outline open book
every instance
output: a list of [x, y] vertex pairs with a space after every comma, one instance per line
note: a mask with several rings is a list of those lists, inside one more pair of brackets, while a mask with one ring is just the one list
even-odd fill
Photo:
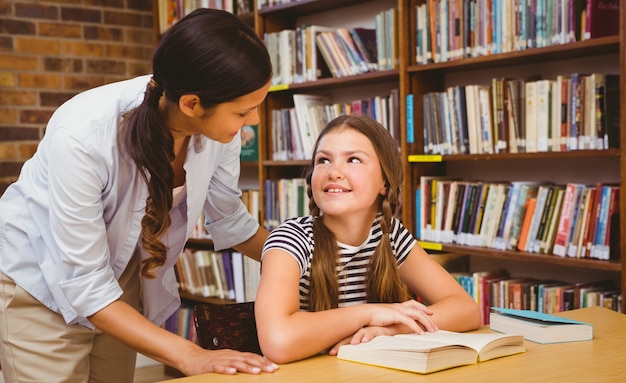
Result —
[[490, 315], [490, 329], [504, 333], [509, 333], [522, 334], [528, 340], [540, 343], [552, 343], [591, 340], [593, 337], [593, 326], [590, 324], [549, 314], [528, 310], [519, 310], [500, 308], [492, 308]]
[[366, 343], [355, 345], [344, 345], [339, 348], [337, 357], [344, 360], [419, 373], [427, 373], [464, 365], [472, 364], [496, 358], [525, 352], [524, 339], [522, 335], [499, 334], [493, 333], [460, 333], [441, 330], [433, 333], [417, 334], [400, 334], [393, 336], [379, 336]]

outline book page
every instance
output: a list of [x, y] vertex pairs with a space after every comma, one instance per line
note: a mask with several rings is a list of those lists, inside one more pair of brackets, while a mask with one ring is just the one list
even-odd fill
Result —
[[488, 333], [462, 333], [440, 330], [434, 333], [414, 334], [403, 334], [395, 335], [394, 338], [400, 338], [418, 344], [423, 342], [453, 345], [465, 346], [476, 350], [479, 354], [479, 360], [483, 361], [494, 358], [526, 351], [523, 342], [523, 336], [519, 335]]

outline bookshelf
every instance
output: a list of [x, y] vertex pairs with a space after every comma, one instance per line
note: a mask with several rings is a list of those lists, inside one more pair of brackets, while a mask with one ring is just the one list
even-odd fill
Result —
[[[345, 95], [362, 93], [364, 89], [376, 91], [385, 88], [397, 87], [400, 97], [399, 111], [402, 136], [401, 146], [407, 178], [403, 187], [403, 201], [402, 218], [405, 225], [416, 232], [416, 212], [415, 191], [421, 176], [446, 176], [487, 181], [514, 181], [520, 179], [550, 180], [559, 183], [577, 182], [590, 183], [600, 182], [620, 185], [622, 200], [626, 181], [624, 143], [623, 136], [619, 147], [605, 150], [577, 150], [558, 152], [442, 155], [424, 155], [422, 123], [424, 116], [420, 98], [429, 92], [442, 91], [451, 86], [479, 83], [489, 85], [492, 78], [500, 76], [515, 76], [523, 78], [538, 74], [544, 79], [576, 72], [596, 72], [621, 74], [620, 100], [624, 100], [624, 37], [624, 8], [620, 10], [622, 33], [615, 35], [568, 43], [419, 65], [416, 61], [416, 7], [428, 1], [400, 0], [387, 3], [379, 7], [395, 7], [398, 11], [399, 66], [395, 69], [338, 78], [327, 76], [312, 82], [281, 84], [272, 88], [261, 112], [259, 179], [260, 186], [270, 179], [301, 177], [308, 160], [289, 160], [277, 161], [272, 159], [271, 110], [293, 106], [292, 94], [303, 93], [330, 95], [338, 93]], [[623, 258], [608, 261], [585, 258], [573, 258], [517, 251], [506, 251], [447, 243], [421, 242], [428, 251], [468, 254], [477, 265], [512, 265], [512, 274], [517, 269], [528, 276], [571, 279], [571, 282], [592, 278], [611, 278], [623, 295], [626, 290], [626, 278], [623, 272], [626, 262]], [[362, 19], [371, 18], [371, 2], [351, 1], [305, 1], [263, 7], [255, 13], [255, 26], [259, 35], [297, 27], [309, 23], [337, 26], [331, 23], [337, 19], [344, 25], [354, 23], [352, 18], [335, 15], [356, 14]], [[415, 109], [411, 117], [415, 123], [415, 142], [407, 143], [407, 107], [404, 101], [408, 94], [414, 94]], [[622, 233], [626, 227], [626, 221], [622, 218], [619, 223]], [[625, 245], [622, 240], [617, 251], [624, 254]], [[620, 217], [625, 217], [624, 204], [620, 204]], [[261, 201], [265, 201], [266, 195], [261, 186]], [[262, 220], [268, 212], [265, 205], [262, 209]], [[624, 121], [623, 109], [620, 121]]]
[[[392, 89], [398, 89], [399, 99], [398, 111], [401, 130], [400, 149], [403, 155], [406, 178], [403, 187], [402, 221], [413, 232], [417, 229], [415, 191], [421, 176], [445, 176], [486, 181], [511, 181], [525, 179], [548, 180], [558, 183], [577, 182], [590, 183], [601, 182], [619, 184], [621, 201], [625, 200], [626, 168], [626, 138], [621, 134], [619, 148], [603, 150], [575, 150], [559, 152], [437, 155], [424, 155], [422, 124], [424, 112], [421, 106], [421, 97], [429, 92], [442, 91], [451, 86], [477, 84], [489, 85], [492, 78], [500, 76], [526, 77], [537, 74], [545, 78], [578, 72], [620, 73], [620, 105], [625, 100], [626, 34], [625, 28], [626, 10], [620, 9], [620, 34], [556, 45], [419, 65], [416, 61], [416, 20], [415, 7], [429, 2], [422, 0], [359, 1], [355, 0], [301, 0], [299, 1], [266, 5], [247, 16], [260, 36], [309, 24], [348, 26], [371, 25], [376, 13], [389, 8], [398, 9], [398, 66], [393, 69], [337, 78], [326, 73], [316, 81], [274, 85], [260, 111], [259, 140], [259, 161], [246, 166], [256, 167], [260, 192], [260, 201], [266, 201], [265, 184], [267, 180], [302, 177], [307, 160], [276, 160], [272, 158], [273, 144], [271, 131], [273, 110], [294, 107], [293, 94], [328, 95], [341, 102], [357, 97], [385, 94]], [[608, 261], [585, 258], [574, 258], [446, 243], [422, 242], [427, 251], [468, 254], [476, 266], [503, 265], [513, 273], [518, 270], [520, 275], [563, 278], [575, 281], [581, 278], [608, 278], [613, 280], [622, 294], [626, 291], [626, 258]], [[407, 107], [405, 100], [408, 94], [414, 94], [414, 109], [411, 115], [415, 125], [415, 141], [407, 144]], [[626, 231], [626, 206], [620, 203], [619, 233]], [[261, 202], [261, 222], [267, 217], [268, 207]], [[626, 254], [626, 243], [621, 240], [617, 253]], [[620, 121], [626, 121], [625, 107], [620, 109]]]
[[[529, 180], [540, 182], [548, 181], [563, 185], [569, 182], [617, 184], [620, 188], [620, 200], [624, 200], [624, 187], [626, 183], [624, 137], [620, 137], [619, 148], [600, 150], [577, 150], [553, 152], [483, 154], [425, 154], [424, 143], [425, 136], [421, 130], [426, 111], [421, 104], [422, 96], [432, 92], [441, 92], [452, 86], [475, 84], [489, 85], [492, 78], [505, 77], [529, 78], [537, 74], [546, 79], [573, 73], [614, 73], [620, 75], [619, 100], [624, 101], [624, 22], [625, 18], [624, 3], [620, 4], [620, 34], [561, 44], [426, 64], [416, 64], [414, 15], [409, 15], [409, 60], [404, 77], [408, 85], [407, 92], [414, 95], [414, 112], [412, 118], [416, 122], [414, 143], [406, 144], [407, 168], [412, 184], [405, 190], [403, 219], [414, 228], [418, 225], [416, 191], [421, 176], [439, 176], [462, 180], [478, 180], [486, 182]], [[626, 245], [623, 240], [610, 251], [618, 259], [606, 260], [566, 257], [515, 250], [497, 250], [493, 248], [461, 245], [454, 243], [422, 242], [423, 246], [429, 250], [466, 254], [483, 266], [506, 267], [513, 275], [549, 279], [558, 279], [571, 283], [605, 279], [611, 279], [623, 297], [626, 290], [626, 260], [623, 256]], [[622, 202], [619, 212], [619, 233], [625, 229], [624, 206]], [[620, 108], [621, 127], [625, 119], [624, 108]], [[411, 6], [426, 3], [416, 0]]]
[[[270, 230], [277, 221], [270, 212], [272, 208], [268, 205], [269, 189], [265, 184], [269, 181], [303, 177], [304, 171], [310, 160], [300, 159], [276, 160], [274, 156], [275, 147], [273, 122], [277, 119], [273, 112], [296, 107], [293, 95], [322, 96], [327, 97], [333, 106], [352, 107], [358, 100], [362, 103], [372, 99], [387, 99], [394, 91], [400, 95], [402, 52], [400, 48], [396, 67], [366, 72], [361, 74], [341, 77], [333, 77], [322, 56], [317, 57], [320, 70], [315, 81], [306, 79], [289, 83], [274, 83], [260, 112], [261, 121], [260, 142], [259, 182], [263, 204], [261, 222]], [[376, 25], [376, 17], [389, 9], [397, 9], [399, 2], [394, 0], [376, 1], [362, 1], [350, 0], [330, 1], [326, 0], [318, 1], [303, 0], [262, 7], [256, 11], [255, 24], [257, 33], [267, 39], [267, 35], [287, 30], [304, 31], [307, 27], [318, 26], [329, 28], [363, 28], [374, 29]], [[402, 104], [395, 107], [399, 120], [401, 116]], [[302, 37], [307, 41], [311, 37]], [[398, 136], [399, 145], [402, 139]], [[401, 41], [402, 35], [397, 35]]]

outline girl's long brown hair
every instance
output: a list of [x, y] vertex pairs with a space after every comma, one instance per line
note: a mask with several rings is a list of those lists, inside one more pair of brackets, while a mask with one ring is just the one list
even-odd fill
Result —
[[[400, 302], [409, 298], [408, 290], [400, 278], [397, 268], [397, 264], [390, 241], [391, 220], [399, 206], [401, 185], [403, 181], [403, 173], [401, 159], [397, 145], [385, 127], [370, 117], [362, 115], [343, 115], [329, 122], [320, 134], [317, 143], [327, 133], [341, 129], [352, 129], [363, 134], [370, 140], [377, 154], [387, 188], [386, 194], [379, 197], [379, 211], [382, 215], [380, 223], [382, 232], [382, 238], [370, 260], [366, 274], [365, 287], [368, 303], [387, 303]], [[313, 159], [306, 176], [311, 213], [315, 217], [313, 225], [314, 247], [311, 265], [309, 296], [309, 311], [320, 311], [338, 307], [339, 288], [337, 272], [338, 248], [334, 235], [324, 224], [322, 215], [312, 196], [311, 183], [312, 172], [315, 165]], [[318, 152], [316, 143], [313, 153]]]
[[198, 96], [203, 107], [209, 109], [260, 89], [272, 78], [272, 68], [266, 46], [253, 29], [231, 13], [212, 9], [201, 8], [194, 11], [174, 24], [162, 37], [153, 57], [153, 77], [147, 87], [143, 103], [125, 115], [120, 138], [123, 147], [133, 159], [141, 176], [147, 185], [148, 191], [140, 238], [142, 246], [151, 256], [142, 262], [142, 275], [149, 278], [154, 277], [154, 269], [163, 265], [167, 255], [167, 249], [161, 239], [171, 224], [169, 212], [172, 207], [173, 171], [171, 164], [174, 158], [172, 133], [159, 112], [159, 99], [164, 95], [168, 103], [175, 106], [182, 95], [193, 94]]

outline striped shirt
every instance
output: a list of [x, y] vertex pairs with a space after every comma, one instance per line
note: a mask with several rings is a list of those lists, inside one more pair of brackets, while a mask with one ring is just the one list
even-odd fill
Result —
[[[382, 237], [379, 215], [375, 220], [365, 241], [360, 246], [353, 246], [337, 242], [339, 250], [339, 259], [337, 269], [337, 273], [339, 284], [339, 307], [366, 303], [365, 283], [365, 275], [369, 261]], [[310, 282], [310, 271], [314, 245], [312, 224], [314, 219], [310, 215], [286, 220], [273, 230], [264, 245], [263, 254], [271, 249], [281, 249], [291, 254], [298, 263], [300, 271], [300, 309], [305, 312], [308, 307], [308, 297]], [[402, 224], [398, 219], [392, 218], [391, 243], [398, 267], [402, 265], [409, 253], [416, 243], [416, 239], [412, 235]]]

